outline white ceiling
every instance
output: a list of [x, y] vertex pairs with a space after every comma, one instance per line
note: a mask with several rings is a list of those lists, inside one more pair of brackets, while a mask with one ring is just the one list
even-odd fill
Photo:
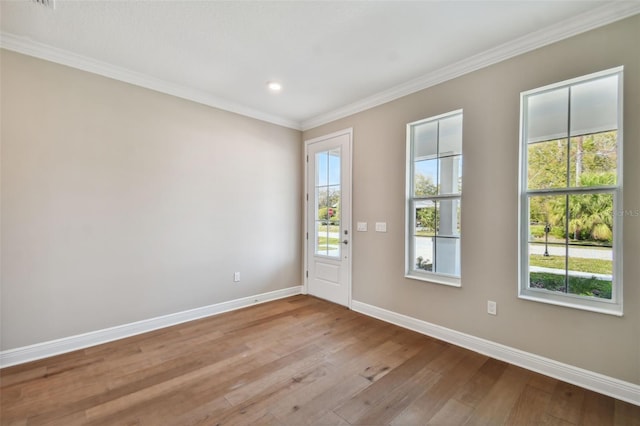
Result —
[[[640, 2], [602, 1], [339, 1], [274, 2], [268, 1], [80, 1], [56, 0], [53, 10], [37, 4], [32, 0], [0, 1], [2, 47], [51, 60], [286, 126], [305, 129], [392, 99], [525, 51], [640, 12]], [[266, 81], [280, 81], [284, 88], [280, 94], [268, 93]]]

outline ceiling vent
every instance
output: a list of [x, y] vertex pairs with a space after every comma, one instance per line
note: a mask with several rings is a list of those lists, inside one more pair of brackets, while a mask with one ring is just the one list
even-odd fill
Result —
[[55, 9], [55, 0], [32, 0], [33, 3], [46, 7], [50, 9]]

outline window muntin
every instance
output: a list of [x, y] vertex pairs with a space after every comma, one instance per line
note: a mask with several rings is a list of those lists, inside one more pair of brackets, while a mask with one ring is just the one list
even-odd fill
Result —
[[622, 290], [621, 216], [614, 213], [622, 209], [621, 172], [622, 132], [622, 67], [542, 88], [521, 94], [521, 129], [520, 276], [519, 295], [523, 298], [619, 315], [622, 315]]
[[456, 286], [460, 286], [460, 249], [461, 229], [460, 222], [462, 183], [462, 110], [408, 124], [407, 129], [407, 219], [406, 276]]

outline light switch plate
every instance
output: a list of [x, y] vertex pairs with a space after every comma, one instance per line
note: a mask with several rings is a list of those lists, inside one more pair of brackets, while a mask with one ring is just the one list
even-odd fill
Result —
[[376, 232], [387, 232], [387, 226], [386, 222], [376, 222], [375, 227]]
[[365, 232], [368, 230], [368, 226], [367, 222], [357, 222], [357, 231], [361, 232]]

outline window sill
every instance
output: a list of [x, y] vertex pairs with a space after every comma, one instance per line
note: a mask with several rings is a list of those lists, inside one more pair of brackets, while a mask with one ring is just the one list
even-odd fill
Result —
[[622, 317], [623, 312], [621, 303], [602, 301], [587, 299], [582, 300], [582, 298], [569, 296], [521, 289], [518, 297], [521, 299], [571, 308], [615, 316]]
[[430, 273], [424, 273], [412, 271], [405, 274], [405, 278], [428, 282], [438, 284], [461, 288], [461, 278], [438, 274]]

